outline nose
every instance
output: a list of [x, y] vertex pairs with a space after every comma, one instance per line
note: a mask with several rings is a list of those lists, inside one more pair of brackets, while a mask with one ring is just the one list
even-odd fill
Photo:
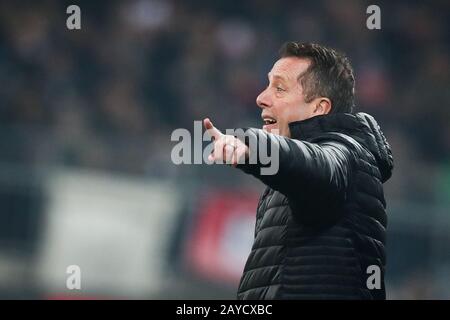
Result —
[[257, 97], [256, 99], [256, 103], [259, 107], [263, 109], [271, 106], [271, 101], [270, 95], [267, 89], [269, 88], [267, 88], [261, 92]]

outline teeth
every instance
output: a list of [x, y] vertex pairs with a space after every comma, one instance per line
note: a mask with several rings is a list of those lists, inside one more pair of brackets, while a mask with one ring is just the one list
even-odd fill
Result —
[[267, 118], [265, 119], [264, 120], [265, 124], [268, 125], [276, 123], [276, 120], [271, 119]]

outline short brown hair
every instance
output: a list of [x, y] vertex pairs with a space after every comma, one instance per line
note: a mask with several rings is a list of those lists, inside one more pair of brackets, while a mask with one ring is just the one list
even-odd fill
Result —
[[353, 70], [347, 57], [342, 53], [327, 47], [312, 43], [287, 42], [281, 48], [279, 53], [281, 58], [294, 56], [308, 59], [310, 64], [307, 70], [299, 75], [298, 79], [301, 83], [305, 96], [305, 100], [309, 102], [320, 96], [329, 98], [333, 104], [330, 113], [344, 112], [353, 113], [355, 102], [355, 80]]

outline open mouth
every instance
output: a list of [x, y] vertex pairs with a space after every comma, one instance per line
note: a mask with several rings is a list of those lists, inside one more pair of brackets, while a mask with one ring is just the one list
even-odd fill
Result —
[[276, 119], [269, 117], [262, 117], [263, 119], [264, 125], [273, 125], [277, 123]]
[[267, 131], [268, 132], [273, 132], [271, 131], [277, 129], [277, 121], [275, 118], [268, 116], [264, 115], [262, 116], [263, 124], [263, 130]]
[[263, 120], [265, 125], [271, 125], [276, 124], [277, 121], [273, 119], [265, 119]]

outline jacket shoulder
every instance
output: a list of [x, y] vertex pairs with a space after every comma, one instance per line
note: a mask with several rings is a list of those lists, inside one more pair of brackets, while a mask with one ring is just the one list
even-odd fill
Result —
[[339, 148], [346, 148], [354, 154], [359, 156], [363, 155], [370, 154], [370, 152], [364, 145], [360, 143], [354, 138], [349, 135], [339, 132], [328, 132], [320, 135], [310, 140], [312, 143], [323, 144], [331, 144], [336, 146]]

